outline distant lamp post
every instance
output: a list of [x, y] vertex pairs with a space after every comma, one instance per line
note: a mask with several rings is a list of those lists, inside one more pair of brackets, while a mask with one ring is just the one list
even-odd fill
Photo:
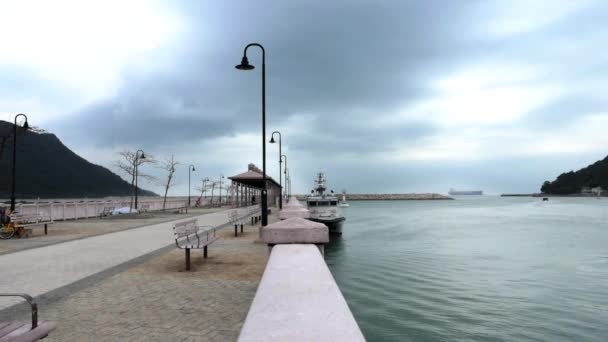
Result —
[[292, 192], [291, 185], [291, 179], [290, 174], [288, 169], [287, 171], [287, 177], [288, 181], [287, 179], [288, 187], [287, 186], [288, 193], [288, 197], [291, 197], [292, 194], [291, 190]]
[[[134, 164], [135, 182], [135, 188], [134, 193], [135, 191], [135, 196], [134, 205], [135, 209], [138, 209], [138, 162], [137, 164], [138, 159], [144, 159], [146, 158], [143, 150], [137, 150], [136, 153], [134, 160]], [[140, 154], [141, 151], [141, 156]]]
[[223, 206], [222, 205], [222, 181], [224, 177], [222, 173], [220, 176], [219, 187], [219, 207]]
[[23, 116], [25, 119], [23, 126], [24, 131], [27, 131], [29, 128], [28, 119], [25, 114], [17, 114], [14, 119], [13, 146], [12, 170], [12, 180], [11, 199], [10, 212], [12, 213], [15, 209], [15, 198], [16, 176], [16, 157], [17, 135], [17, 121], [18, 117]]
[[286, 190], [285, 188], [285, 194], [287, 197], [287, 201], [289, 201], [288, 191], [288, 187], [287, 168], [288, 167], [287, 160], [287, 156], [285, 155], [281, 155], [281, 158], [285, 160], [284, 174]]
[[266, 99], [265, 92], [266, 94], [265, 75], [265, 49], [260, 43], [251, 43], [245, 47], [241, 63], [235, 67], [239, 70], [253, 70], [254, 66], [248, 63], [247, 52], [248, 48], [254, 46], [259, 47], [262, 51], [262, 153], [263, 161], [262, 176], [263, 188], [261, 192], [261, 204], [262, 218], [261, 225], [265, 227], [268, 223], [267, 208], [268, 205], [267, 200], [267, 192], [266, 161], [266, 115], [265, 111], [266, 107]]
[[274, 131], [271, 136], [271, 140], [268, 142], [273, 143], [275, 143], [274, 137], [275, 133], [278, 134], [279, 138], [279, 178], [281, 191], [280, 196], [279, 205], [279, 209], [282, 209], [282, 202], [283, 196], [282, 191], [283, 193], [282, 180], [282, 145], [282, 140], [281, 133], [278, 131]]
[[[191, 188], [191, 171], [195, 171], [195, 167], [193, 165], [189, 165], [188, 170], [189, 168], [189, 174], [188, 172], [189, 177], [188, 198], [188, 208], [190, 207], [191, 203], [191, 192], [190, 194]], [[186, 211], [187, 213], [187, 210]]]

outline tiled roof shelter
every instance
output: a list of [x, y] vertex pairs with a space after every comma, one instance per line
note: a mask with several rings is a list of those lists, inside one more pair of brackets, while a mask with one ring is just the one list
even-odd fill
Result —
[[[247, 171], [237, 175], [229, 177], [235, 189], [235, 203], [239, 206], [246, 206], [260, 203], [261, 196], [261, 191], [263, 188], [263, 177], [262, 172], [258, 167], [251, 163], [249, 163]], [[267, 174], [266, 176], [268, 196], [268, 206], [278, 206], [278, 202], [281, 195], [282, 188], [274, 179]]]

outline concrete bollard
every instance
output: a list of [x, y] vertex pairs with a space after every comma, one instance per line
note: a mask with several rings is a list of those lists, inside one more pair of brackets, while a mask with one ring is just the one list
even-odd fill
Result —
[[278, 216], [280, 220], [283, 220], [291, 218], [297, 217], [305, 219], [310, 217], [310, 212], [306, 208], [300, 207], [290, 207], [292, 208], [287, 208], [280, 211]]
[[322, 255], [324, 252], [324, 244], [329, 243], [329, 231], [327, 226], [321, 223], [311, 221], [297, 217], [292, 217], [266, 226], [262, 229], [261, 236], [261, 240], [269, 245], [270, 251], [273, 246], [280, 244], [313, 244], [318, 246]]

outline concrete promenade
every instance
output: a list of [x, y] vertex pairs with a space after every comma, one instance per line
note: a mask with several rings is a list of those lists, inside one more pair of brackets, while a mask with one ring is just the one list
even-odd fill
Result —
[[[174, 240], [172, 232], [172, 221], [119, 232], [112, 233], [23, 251], [0, 255], [0, 292], [7, 293], [22, 292], [27, 293], [35, 297], [75, 282], [160, 249], [171, 245]], [[218, 226], [228, 222], [231, 209], [215, 213], [197, 216], [200, 225]], [[6, 300], [0, 303], [0, 309], [13, 305], [19, 301]], [[245, 209], [240, 209], [243, 214]]]

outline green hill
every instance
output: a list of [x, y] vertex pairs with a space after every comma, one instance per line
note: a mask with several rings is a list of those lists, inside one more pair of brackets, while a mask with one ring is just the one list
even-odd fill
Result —
[[560, 175], [552, 182], [548, 181], [544, 182], [541, 188], [541, 192], [548, 194], [556, 194], [563, 195], [580, 193], [583, 187], [588, 187], [593, 188], [598, 186], [604, 189], [608, 189], [608, 157], [605, 158], [575, 172], [571, 171]]
[[[130, 196], [133, 191], [131, 185], [120, 177], [104, 167], [90, 163], [73, 152], [60, 141], [54, 134], [40, 133], [29, 131], [23, 132], [19, 127], [17, 139], [17, 169], [16, 198], [55, 198], [123, 196]], [[0, 120], [0, 198], [10, 198], [11, 178], [14, 124]], [[153, 192], [140, 190], [141, 195], [155, 196]], [[10, 137], [5, 139], [2, 147], [2, 137]]]

